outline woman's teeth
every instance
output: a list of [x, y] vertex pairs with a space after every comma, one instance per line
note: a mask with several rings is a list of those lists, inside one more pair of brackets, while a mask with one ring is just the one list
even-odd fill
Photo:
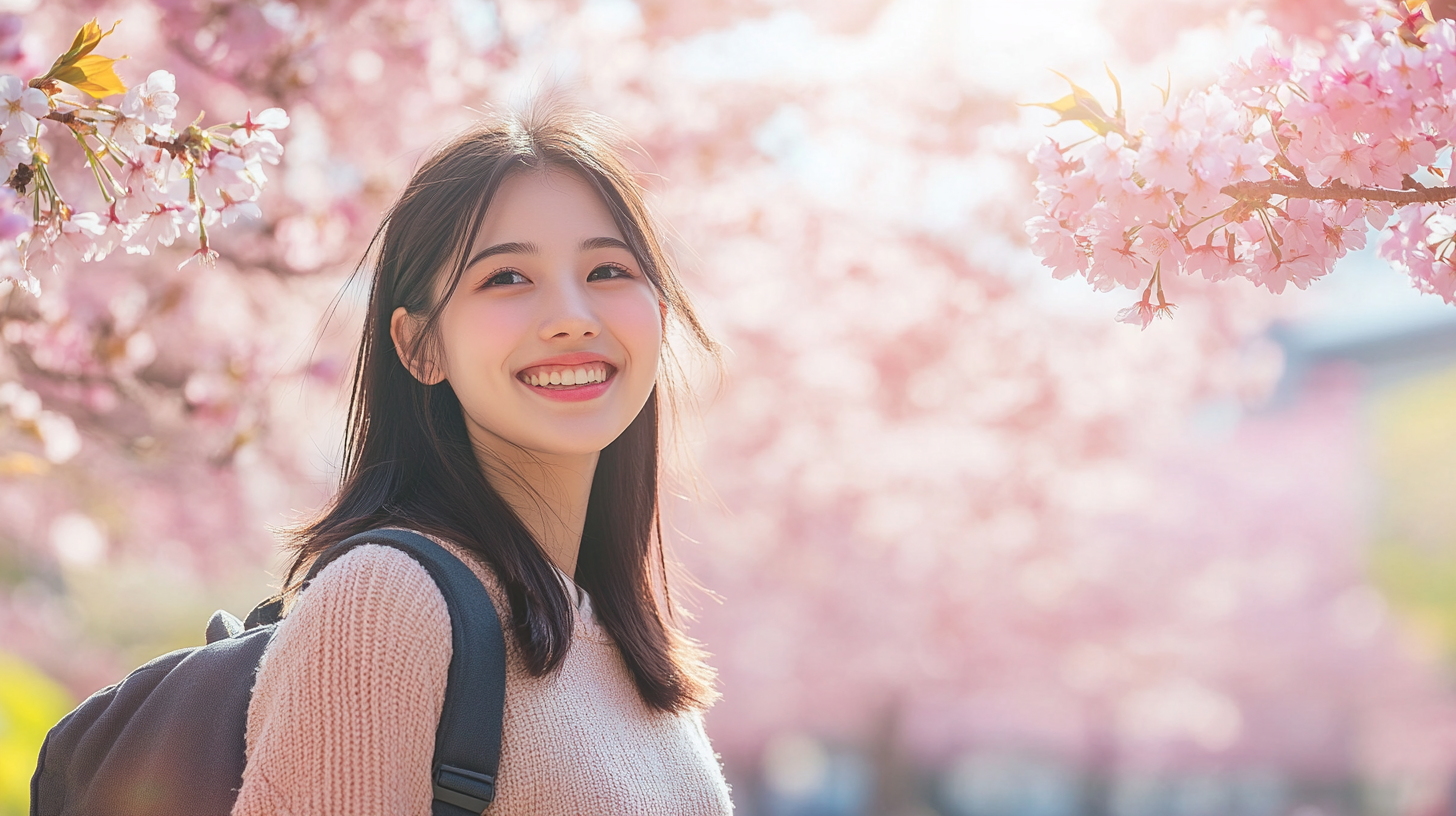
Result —
[[523, 377], [527, 383], [533, 386], [562, 385], [567, 386], [589, 384], [603, 382], [607, 379], [607, 373], [605, 367], [588, 366], [571, 369], [552, 370], [548, 372], [539, 372], [530, 374]]

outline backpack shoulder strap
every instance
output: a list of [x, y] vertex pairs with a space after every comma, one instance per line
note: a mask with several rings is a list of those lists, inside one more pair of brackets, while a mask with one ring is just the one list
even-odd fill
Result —
[[373, 543], [401, 550], [419, 562], [435, 581], [449, 608], [452, 631], [452, 653], [443, 708], [437, 729], [432, 772], [434, 799], [431, 816], [458, 816], [482, 813], [493, 799], [499, 762], [504, 704], [506, 655], [503, 631], [489, 594], [472, 570], [440, 545], [417, 533], [396, 529], [380, 529], [352, 536], [319, 556], [306, 577], [311, 580], [323, 567], [356, 546]]

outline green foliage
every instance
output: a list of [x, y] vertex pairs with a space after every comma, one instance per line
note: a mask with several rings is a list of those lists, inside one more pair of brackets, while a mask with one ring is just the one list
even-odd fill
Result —
[[40, 748], [49, 729], [76, 705], [70, 695], [61, 687], [32, 666], [16, 657], [0, 652], [0, 816], [27, 814], [29, 807], [29, 784]]
[[1452, 485], [1456, 485], [1456, 424], [1450, 420], [1456, 412], [1456, 368], [1389, 391], [1372, 406], [1375, 438], [1374, 458], [1381, 485], [1377, 534], [1368, 559], [1372, 576], [1400, 617], [1449, 656], [1456, 659], [1456, 504], [1451, 497]]

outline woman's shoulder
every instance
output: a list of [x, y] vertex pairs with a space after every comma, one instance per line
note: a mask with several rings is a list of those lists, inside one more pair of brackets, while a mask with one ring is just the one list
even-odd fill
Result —
[[343, 632], [361, 627], [374, 631], [359, 634], [385, 634], [381, 630], [412, 627], [438, 622], [448, 630], [449, 618], [445, 600], [426, 569], [406, 553], [385, 545], [365, 544], [353, 548], [330, 563], [308, 582], [299, 594], [281, 625], [282, 629], [307, 628], [329, 628]]
[[[425, 582], [433, 583], [428, 572], [417, 560], [398, 548], [384, 544], [361, 544], [338, 556], [304, 585], [310, 589], [321, 586], [337, 589], [341, 586], [356, 586], [383, 579], [404, 581], [401, 588], [416, 589], [422, 588]], [[401, 530], [419, 535], [440, 546], [463, 563], [493, 592], [502, 584], [494, 569], [476, 552], [447, 538], [425, 532], [403, 528], [388, 528]], [[309, 594], [300, 593], [299, 600]]]
[[505, 596], [502, 582], [494, 569], [479, 553], [450, 539], [433, 534], [412, 530], [439, 545], [467, 566], [485, 586], [497, 608], [498, 614], [504, 613], [501, 604]]
[[[330, 597], [363, 593], [366, 598], [375, 598], [380, 588], [391, 588], [400, 595], [392, 602], [422, 601], [431, 605], [438, 599], [438, 609], [446, 610], [443, 597], [425, 567], [408, 554], [394, 547], [378, 544], [362, 544], [339, 556], [307, 583], [307, 589], [299, 594], [290, 610], [304, 605], [311, 597], [325, 596]], [[502, 583], [493, 568], [476, 552], [447, 538], [415, 530], [406, 530], [423, 536], [440, 546], [467, 566], [487, 590], [500, 615], [507, 611], [501, 605], [506, 598]]]
[[[444, 599], [425, 569], [406, 554], [388, 546], [361, 545], [338, 557], [310, 581], [278, 628], [261, 662], [249, 706], [245, 742], [248, 761], [235, 815], [289, 812], [392, 812], [388, 803], [409, 802], [401, 811], [428, 812], [429, 770], [435, 728], [443, 703], [452, 651], [449, 613]], [[318, 778], [334, 780], [332, 785], [318, 785]]]

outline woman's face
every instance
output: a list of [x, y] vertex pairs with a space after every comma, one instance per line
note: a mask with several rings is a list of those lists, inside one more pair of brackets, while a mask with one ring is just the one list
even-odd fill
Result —
[[502, 452], [501, 441], [544, 456], [594, 454], [614, 440], [640, 412], [657, 378], [664, 314], [656, 293], [595, 190], [574, 173], [523, 171], [506, 179], [490, 203], [467, 261], [468, 265], [444, 309], [438, 325], [440, 357], [438, 368], [423, 380], [448, 379], [461, 404], [472, 440], [479, 446]]

